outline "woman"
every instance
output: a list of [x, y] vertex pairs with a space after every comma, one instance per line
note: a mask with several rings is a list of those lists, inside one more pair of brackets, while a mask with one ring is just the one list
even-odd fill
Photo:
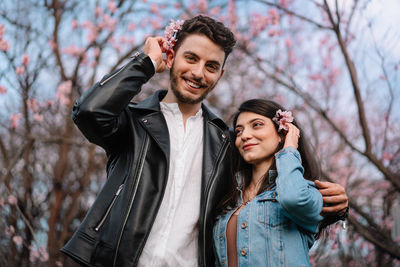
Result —
[[291, 113], [286, 111], [275, 102], [261, 99], [253, 99], [243, 103], [234, 118], [234, 128], [236, 135], [235, 145], [237, 149], [233, 156], [234, 164], [234, 184], [236, 188], [225, 200], [220, 206], [221, 214], [217, 217], [214, 229], [214, 241], [217, 266], [309, 266], [308, 252], [314, 241], [314, 236], [318, 231], [318, 226], [324, 217], [320, 215], [323, 203], [322, 197], [312, 181], [318, 177], [318, 166], [306, 143], [304, 136], [300, 137], [300, 131], [297, 124], [291, 117]]

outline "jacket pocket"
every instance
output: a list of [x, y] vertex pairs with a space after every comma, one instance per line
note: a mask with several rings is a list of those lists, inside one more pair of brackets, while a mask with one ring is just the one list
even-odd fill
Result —
[[257, 207], [257, 220], [265, 225], [269, 227], [278, 227], [287, 224], [288, 222], [287, 218], [283, 215], [281, 206], [277, 200], [277, 197], [275, 192], [272, 194], [270, 194], [264, 198], [258, 200]]
[[124, 184], [121, 184], [117, 191], [114, 195], [110, 204], [107, 208], [105, 213], [104, 214], [101, 218], [101, 219], [94, 228], [95, 231], [98, 232], [104, 224], [106, 220], [107, 219], [110, 212], [115, 203], [123, 188]]

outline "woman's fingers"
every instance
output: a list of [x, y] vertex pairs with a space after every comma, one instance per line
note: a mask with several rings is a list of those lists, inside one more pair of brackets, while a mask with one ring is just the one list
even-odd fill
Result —
[[291, 123], [287, 123], [285, 124], [288, 128], [288, 130], [286, 134], [285, 139], [284, 148], [287, 147], [294, 147], [296, 150], [298, 147], [298, 142], [300, 135], [300, 131], [296, 126]]

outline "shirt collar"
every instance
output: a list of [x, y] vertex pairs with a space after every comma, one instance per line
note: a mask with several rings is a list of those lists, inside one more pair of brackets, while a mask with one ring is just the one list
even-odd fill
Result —
[[[182, 114], [177, 103], [172, 103], [160, 102], [160, 108], [162, 112], [169, 112], [175, 115], [179, 115], [181, 116]], [[195, 119], [199, 118], [202, 116], [203, 110], [200, 108], [197, 113], [193, 116]]]

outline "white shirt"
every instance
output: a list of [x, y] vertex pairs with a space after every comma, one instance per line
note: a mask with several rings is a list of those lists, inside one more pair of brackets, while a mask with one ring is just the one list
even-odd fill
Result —
[[197, 258], [198, 248], [198, 223], [200, 211], [200, 202], [202, 167], [203, 149], [203, 122], [202, 109], [199, 110], [196, 115], [188, 118], [186, 122], [186, 131], [183, 122], [183, 118], [177, 103], [167, 103], [161, 102], [160, 105], [161, 110], [165, 117], [168, 128], [170, 140], [170, 161], [168, 179], [163, 199], [154, 223], [142, 253], [139, 260], [139, 267], [145, 267], [166, 266], [175, 267], [182, 266], [187, 267], [194, 266], [198, 266]]

